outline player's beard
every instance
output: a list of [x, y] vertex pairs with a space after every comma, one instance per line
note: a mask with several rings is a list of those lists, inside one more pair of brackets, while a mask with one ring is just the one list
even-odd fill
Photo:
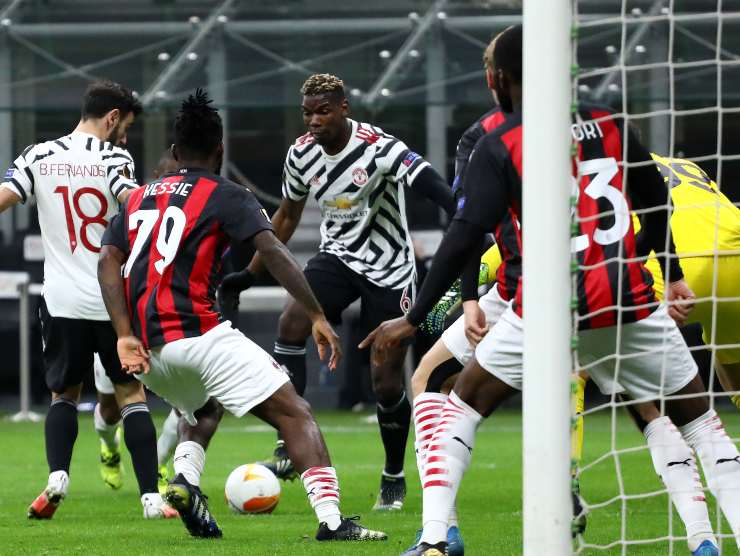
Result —
[[107, 138], [107, 141], [115, 145], [120, 147], [125, 148], [125, 145], [121, 145], [120, 142], [123, 136], [123, 132], [122, 131], [123, 127], [121, 123], [119, 123], [112, 129]]

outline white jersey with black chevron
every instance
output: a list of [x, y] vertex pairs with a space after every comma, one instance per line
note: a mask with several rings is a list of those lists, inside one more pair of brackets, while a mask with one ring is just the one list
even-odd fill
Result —
[[133, 180], [134, 168], [133, 161], [127, 151], [86, 133], [74, 132], [58, 139], [30, 146], [17, 157], [5, 174], [0, 187], [13, 191], [24, 203], [34, 197], [36, 201], [45, 259], [43, 294], [50, 316], [90, 320], [109, 320], [97, 279], [97, 265], [102, 236], [108, 221], [118, 210], [118, 199], [125, 190], [138, 187]]
[[344, 149], [336, 155], [328, 155], [309, 133], [301, 137], [289, 148], [283, 171], [283, 196], [298, 202], [312, 192], [320, 206], [322, 214], [320, 250], [337, 256], [344, 264], [376, 285], [397, 289], [407, 286], [414, 276], [414, 257], [405, 212], [404, 186], [411, 186], [421, 171], [429, 165], [421, 156], [411, 150], [400, 140], [369, 124], [350, 120], [352, 128], [350, 140]]

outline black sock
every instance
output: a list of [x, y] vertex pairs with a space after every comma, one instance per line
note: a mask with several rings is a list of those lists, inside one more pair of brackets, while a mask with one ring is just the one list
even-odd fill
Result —
[[[274, 345], [273, 356], [276, 361], [286, 369], [293, 385], [298, 395], [302, 397], [306, 388], [306, 349], [305, 342], [298, 344], [289, 342], [281, 339], [277, 339]], [[284, 448], [284, 443], [280, 434], [278, 430], [277, 436], [279, 444], [283, 442], [278, 448]]]
[[306, 348], [305, 341], [299, 344], [293, 343], [278, 339], [274, 345], [273, 355], [276, 361], [287, 369], [291, 380], [298, 395], [303, 396], [306, 388]]
[[404, 391], [402, 392], [401, 399], [392, 405], [388, 406], [377, 404], [377, 415], [382, 439], [386, 453], [385, 472], [389, 474], [397, 474], [402, 472], [403, 468], [406, 445], [409, 432], [412, 409]]
[[50, 472], [62, 470], [69, 473], [69, 469], [74, 445], [78, 434], [77, 405], [73, 402], [63, 398], [56, 398], [51, 404], [45, 420], [45, 440], [47, 460]]
[[125, 405], [121, 410], [125, 443], [131, 455], [132, 462], [139, 486], [140, 494], [157, 493], [157, 456], [156, 431], [147, 404], [142, 402]]

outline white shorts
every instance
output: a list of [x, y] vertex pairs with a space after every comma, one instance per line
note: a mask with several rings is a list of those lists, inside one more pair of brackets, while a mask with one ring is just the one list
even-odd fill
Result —
[[[691, 381], [697, 374], [698, 370], [689, 350], [674, 321], [669, 317], [665, 306], [661, 305], [649, 316], [637, 322], [622, 325], [619, 357], [616, 348], [618, 327], [614, 326], [579, 332], [578, 350], [581, 369], [586, 371], [596, 383], [604, 394], [625, 393], [634, 399], [652, 399], [675, 393]], [[510, 308], [504, 312], [496, 326], [488, 333], [477, 347], [475, 354], [480, 365], [506, 384], [522, 390], [523, 320]]]
[[225, 321], [199, 337], [182, 339], [151, 349], [150, 373], [137, 376], [147, 387], [180, 411], [192, 426], [197, 422], [193, 414], [203, 406], [210, 397], [214, 398], [235, 416], [240, 417], [275, 393], [279, 388], [289, 381], [289, 377], [269, 354]]
[[[465, 334], [465, 319], [463, 314], [450, 326], [443, 332], [441, 339], [443, 343], [457, 361], [464, 365], [472, 358], [475, 352], [475, 348], [469, 342]], [[495, 326], [502, 314], [511, 303], [503, 300], [499, 293], [495, 284], [488, 292], [479, 299], [479, 305], [485, 316], [489, 331]]]
[[114, 395], [115, 391], [113, 383], [107, 375], [97, 352], [94, 355], [94, 381], [96, 390], [102, 394]]

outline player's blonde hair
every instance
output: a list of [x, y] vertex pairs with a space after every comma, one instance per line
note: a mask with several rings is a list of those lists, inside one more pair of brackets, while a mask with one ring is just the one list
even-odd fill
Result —
[[312, 96], [330, 93], [337, 93], [344, 94], [344, 84], [342, 80], [331, 74], [324, 73], [322, 74], [316, 74], [312, 75], [305, 81], [300, 90], [301, 94], [305, 96]]

